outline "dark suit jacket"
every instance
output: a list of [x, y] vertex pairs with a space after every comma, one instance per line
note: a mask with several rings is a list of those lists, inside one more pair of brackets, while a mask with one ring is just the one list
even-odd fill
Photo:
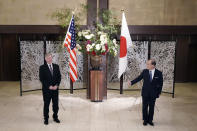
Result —
[[162, 72], [156, 69], [155, 70], [154, 76], [151, 82], [150, 83], [150, 79], [149, 70], [148, 69], [144, 69], [140, 75], [135, 79], [132, 81], [131, 82], [132, 85], [138, 82], [143, 79], [143, 85], [141, 94], [144, 98], [145, 97], [149, 96], [153, 98], [158, 98], [161, 93], [163, 85], [163, 77]]
[[51, 86], [55, 86], [56, 84], [58, 87], [61, 81], [61, 76], [59, 68], [60, 67], [56, 64], [52, 64], [53, 66], [53, 76], [52, 76], [49, 68], [47, 64], [43, 64], [45, 65], [41, 65], [39, 71], [39, 77], [42, 84], [42, 90], [45, 91], [49, 91], [49, 87]]

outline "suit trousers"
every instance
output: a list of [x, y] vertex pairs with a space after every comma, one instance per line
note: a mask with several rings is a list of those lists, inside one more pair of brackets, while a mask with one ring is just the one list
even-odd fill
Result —
[[153, 121], [154, 109], [156, 100], [157, 99], [150, 96], [148, 96], [144, 97], [143, 95], [142, 100], [142, 110], [143, 120], [147, 122], [149, 122], [147, 121], [151, 122]]
[[53, 111], [53, 118], [58, 118], [58, 112], [59, 108], [58, 103], [59, 99], [58, 101], [59, 97], [58, 99], [59, 95], [59, 91], [57, 90], [49, 90], [47, 91], [43, 91], [43, 96], [44, 106], [43, 111], [44, 119], [48, 119], [49, 117], [49, 107], [51, 99], [52, 101], [53, 106], [52, 104]]

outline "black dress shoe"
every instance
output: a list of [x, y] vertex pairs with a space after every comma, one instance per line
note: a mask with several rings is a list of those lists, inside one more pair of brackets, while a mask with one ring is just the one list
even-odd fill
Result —
[[145, 120], [143, 123], [144, 126], [147, 126], [147, 122]]
[[60, 123], [60, 120], [57, 118], [52, 119], [57, 123]]
[[44, 124], [47, 125], [48, 125], [48, 120], [44, 120]]
[[147, 123], [149, 123], [149, 125], [154, 126], [154, 123], [152, 121]]

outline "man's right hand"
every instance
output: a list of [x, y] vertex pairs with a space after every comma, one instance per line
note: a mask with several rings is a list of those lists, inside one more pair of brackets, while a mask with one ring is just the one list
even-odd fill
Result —
[[53, 90], [57, 90], [58, 87], [57, 86], [53, 86]]
[[49, 89], [52, 90], [53, 90], [53, 86], [50, 86]]
[[49, 89], [52, 90], [57, 90], [58, 87], [56, 86], [50, 86]]

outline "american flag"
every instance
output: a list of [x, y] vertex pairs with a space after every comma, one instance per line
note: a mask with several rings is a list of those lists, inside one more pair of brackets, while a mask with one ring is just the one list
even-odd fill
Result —
[[73, 83], [74, 82], [77, 80], [77, 61], [75, 47], [76, 47], [76, 43], [75, 36], [76, 38], [75, 29], [74, 15], [73, 15], [70, 22], [69, 27], [67, 31], [67, 32], [64, 42], [64, 46], [68, 48], [67, 49], [70, 54], [69, 65], [70, 69], [69, 74], [70, 72], [70, 77]]

